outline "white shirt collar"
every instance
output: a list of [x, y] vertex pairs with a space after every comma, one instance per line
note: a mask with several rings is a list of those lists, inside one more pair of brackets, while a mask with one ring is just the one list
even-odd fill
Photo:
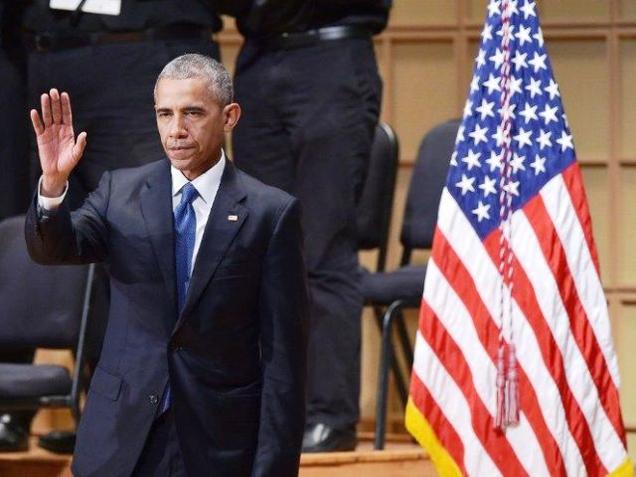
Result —
[[186, 183], [191, 182], [196, 189], [200, 196], [206, 204], [211, 204], [219, 187], [221, 179], [225, 166], [226, 160], [224, 151], [221, 149], [221, 158], [215, 165], [199, 176], [192, 181], [188, 180], [180, 171], [171, 165], [172, 193], [173, 197], [180, 193], [181, 189]]

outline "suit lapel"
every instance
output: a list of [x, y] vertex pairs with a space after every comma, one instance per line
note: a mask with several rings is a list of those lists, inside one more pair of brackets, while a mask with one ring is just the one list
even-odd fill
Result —
[[237, 177], [236, 170], [231, 162], [227, 160], [219, 189], [215, 198], [205, 229], [201, 244], [196, 259], [184, 307], [175, 328], [179, 328], [181, 324], [199, 298], [208, 283], [214, 274], [216, 269], [245, 220], [248, 214], [247, 208], [240, 203], [246, 195]]
[[151, 243], [160, 269], [162, 274], [169, 300], [175, 310], [171, 316], [176, 316], [176, 279], [174, 251], [172, 200], [172, 192], [169, 162], [166, 160], [147, 178], [146, 185], [140, 194], [141, 210]]

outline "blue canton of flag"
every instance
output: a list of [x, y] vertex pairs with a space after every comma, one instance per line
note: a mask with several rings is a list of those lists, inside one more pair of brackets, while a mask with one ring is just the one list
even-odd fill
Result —
[[[510, 95], [510, 115], [513, 119], [511, 133], [512, 139], [511, 180], [507, 188], [512, 197], [512, 212], [521, 207], [553, 177], [575, 161], [574, 145], [562, 105], [558, 86], [554, 80], [537, 15], [534, 1], [519, 2], [510, 0], [510, 54], [511, 62]], [[488, 17], [481, 35], [482, 40], [476, 60], [469, 98], [464, 109], [464, 118], [458, 134], [456, 148], [451, 160], [447, 186], [482, 239], [498, 226], [500, 221], [499, 182], [502, 166], [502, 106], [501, 67], [505, 57], [502, 46], [503, 26], [500, 1], [492, 1], [488, 8]]]

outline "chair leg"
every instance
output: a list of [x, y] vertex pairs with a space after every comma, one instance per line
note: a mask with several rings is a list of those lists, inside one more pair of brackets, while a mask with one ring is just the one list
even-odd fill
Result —
[[401, 309], [402, 301], [396, 301], [389, 306], [383, 317], [382, 340], [382, 344], [379, 369], [376, 408], [376, 423], [374, 449], [379, 450], [383, 450], [385, 442], [386, 423], [389, 367], [393, 364], [393, 353], [391, 341], [391, 334], [393, 321]]
[[402, 311], [401, 309], [396, 323], [398, 335], [402, 350], [404, 359], [407, 364], [409, 371], [413, 366], [413, 348], [409, 334], [407, 329]]
[[[405, 407], [408, 397], [408, 391], [405, 377], [398, 361], [394, 359], [391, 359], [390, 364], [394, 377], [396, 386], [400, 399]], [[383, 334], [383, 319], [384, 315], [379, 307], [373, 307], [377, 325], [381, 335]], [[391, 341], [390, 343], [391, 349], [394, 348]]]

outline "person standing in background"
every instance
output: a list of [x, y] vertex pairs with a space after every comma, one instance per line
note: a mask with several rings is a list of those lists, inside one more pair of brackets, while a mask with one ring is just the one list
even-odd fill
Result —
[[[0, 188], [2, 195], [0, 202], [0, 220], [24, 213], [28, 206], [30, 192], [29, 185], [28, 138], [27, 134], [28, 118], [25, 112], [24, 64], [20, 63], [20, 45], [14, 28], [17, 12], [15, 3], [0, 1], [0, 109], [3, 113], [0, 117]], [[31, 421], [35, 413], [31, 411], [14, 411], [0, 410], [0, 452], [25, 451], [28, 446], [28, 433]], [[0, 362], [13, 363], [31, 363], [34, 353], [34, 349], [1, 349], [0, 354]]]
[[[211, 0], [111, 0], [100, 4], [105, 7], [98, 14], [91, 7], [91, 2], [82, 2], [83, 10], [77, 10], [77, 1], [59, 0], [21, 0], [24, 5], [22, 24], [28, 55], [28, 106], [33, 109], [39, 105], [40, 94], [53, 83], [73, 96], [78, 113], [74, 119], [78, 128], [94, 139], [89, 143], [82, 162], [72, 176], [69, 201], [72, 208], [79, 206], [88, 193], [96, 187], [104, 171], [116, 168], [136, 166], [162, 158], [163, 152], [156, 135], [156, 126], [152, 108], [152, 89], [157, 76], [168, 60], [185, 53], [198, 53], [219, 59], [218, 45], [211, 36], [223, 26]], [[32, 186], [40, 169], [35, 145], [31, 143]]]
[[299, 198], [303, 209], [302, 222], [305, 240], [305, 256], [312, 299], [308, 356], [307, 421], [303, 443], [303, 452], [352, 450], [357, 443], [355, 427], [359, 417], [360, 359], [360, 319], [363, 303], [360, 291], [355, 226], [355, 208], [363, 187], [375, 127], [379, 116], [382, 89], [371, 37], [386, 28], [391, 0], [255, 0], [218, 2], [219, 11], [236, 17], [238, 28], [245, 40], [237, 60], [235, 78], [237, 100], [242, 104], [246, 117], [233, 132], [233, 150], [236, 163], [248, 173]]

